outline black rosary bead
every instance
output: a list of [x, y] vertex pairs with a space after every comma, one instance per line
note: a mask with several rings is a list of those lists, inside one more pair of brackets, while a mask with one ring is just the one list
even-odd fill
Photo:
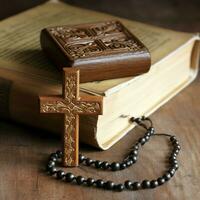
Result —
[[106, 170], [107, 169], [109, 168], [109, 163], [107, 161], [103, 161], [105, 162], [102, 162], [101, 167]]
[[86, 182], [88, 186], [90, 186], [94, 185], [95, 181], [93, 178], [88, 178]]
[[171, 136], [170, 138], [170, 142], [171, 140], [172, 142], [176, 140], [176, 137], [175, 136]]
[[49, 172], [51, 169], [55, 167], [56, 166], [49, 165], [49, 163], [46, 167], [46, 171]]
[[173, 156], [177, 157], [179, 155], [177, 153], [173, 152], [172, 155]]
[[176, 148], [177, 149], [180, 151], [181, 150], [181, 146], [179, 145], [177, 145]]
[[159, 185], [157, 180], [154, 180], [150, 181], [150, 184], [151, 188], [154, 188], [158, 186]]
[[173, 161], [177, 159], [176, 156], [173, 156], [169, 158], [171, 159], [169, 160]]
[[176, 148], [173, 152], [173, 154], [178, 154], [179, 152], [178, 148], [177, 150]]
[[57, 169], [54, 167], [53, 167], [48, 170], [48, 171], [50, 175], [53, 175], [57, 173]]
[[155, 129], [152, 127], [151, 126], [148, 130], [152, 136], [155, 132]]
[[134, 157], [133, 155], [132, 160], [134, 164], [137, 160], [137, 157], [135, 156]]
[[179, 142], [176, 140], [175, 139], [172, 143], [174, 146], [179, 145]]
[[51, 161], [56, 162], [57, 160], [57, 158], [53, 156], [50, 156], [49, 161]]
[[51, 160], [48, 162], [48, 166], [50, 167], [54, 167], [55, 166], [55, 162]]
[[179, 166], [176, 162], [173, 166], [174, 169], [177, 170], [178, 170]]
[[142, 188], [145, 189], [150, 188], [150, 181], [146, 180], [145, 180], [143, 181], [142, 182]]
[[97, 160], [93, 163], [95, 163], [95, 167], [98, 168], [102, 167], [101, 166], [101, 164], [102, 162], [98, 160]]
[[100, 188], [102, 188], [104, 185], [104, 181], [100, 179], [99, 178], [96, 182], [96, 186]]
[[114, 182], [110, 181], [108, 181], [105, 183], [104, 184], [105, 189], [112, 190], [113, 189], [115, 185]]
[[80, 176], [77, 176], [76, 179], [77, 184], [79, 185], [83, 184], [85, 180], [84, 177]]
[[138, 154], [138, 150], [135, 150], [131, 151], [130, 155], [137, 156]]
[[86, 165], [89, 166], [93, 164], [93, 160], [89, 158], [88, 157], [85, 161]]
[[56, 154], [58, 158], [62, 158], [63, 154], [62, 151], [58, 150], [57, 152], [56, 150]]
[[114, 187], [116, 191], [119, 191], [120, 192], [124, 190], [124, 185], [122, 184], [116, 184], [118, 185], [114, 185], [116, 186]]
[[176, 160], [177, 158], [177, 154], [173, 152], [170, 158], [170, 160]]
[[53, 153], [49, 156], [51, 157], [55, 157], [57, 160], [58, 156], [56, 153]]
[[139, 190], [141, 187], [141, 183], [139, 182], [135, 182], [131, 185], [133, 186], [133, 190]]
[[151, 138], [148, 136], [143, 137], [145, 138], [146, 142]]
[[150, 134], [152, 133], [148, 132], [144, 135], [150, 137], [152, 135]]
[[173, 168], [169, 170], [170, 175], [172, 176], [170, 177], [173, 177], [175, 173], [175, 168], [174, 170]]
[[170, 173], [166, 173], [163, 177], [165, 180], [166, 181], [170, 180], [171, 176]]
[[133, 149], [135, 150], [139, 150], [139, 145], [137, 144], [135, 145], [134, 145]]
[[133, 163], [133, 161], [129, 159], [130, 160], [128, 160], [125, 162], [127, 167], [131, 166]]
[[46, 167], [46, 171], [49, 172], [54, 166], [48, 164]]
[[126, 168], [127, 167], [126, 162], [125, 164], [124, 162], [120, 164], [120, 169], [122, 170]]
[[72, 182], [75, 178], [75, 176], [71, 173], [67, 173], [65, 176], [65, 180], [68, 182]]
[[63, 179], [65, 175], [64, 171], [60, 170], [58, 171], [57, 171], [56, 175], [57, 179]]
[[177, 159], [177, 156], [179, 152], [178, 153], [173, 151], [172, 153], [172, 157], [176, 159]]
[[140, 144], [141, 142], [141, 145], [144, 145], [146, 143], [146, 139], [143, 137], [141, 138], [138, 140]]
[[165, 179], [162, 177], [161, 177], [157, 179], [159, 185], [161, 185], [165, 183]]
[[[113, 162], [110, 166], [112, 171], [116, 171], [120, 169], [120, 164], [116, 162]], [[127, 163], [126, 162], [126, 164], [127, 164]]]
[[133, 185], [132, 187], [132, 182], [129, 180], [127, 180], [127, 182], [126, 180], [124, 184], [127, 189], [132, 189]]
[[173, 164], [178, 164], [178, 161], [176, 160], [172, 160], [172, 164], [175, 165]]
[[85, 162], [85, 156], [84, 156], [81, 154], [79, 154], [79, 161], [81, 164], [84, 160]]

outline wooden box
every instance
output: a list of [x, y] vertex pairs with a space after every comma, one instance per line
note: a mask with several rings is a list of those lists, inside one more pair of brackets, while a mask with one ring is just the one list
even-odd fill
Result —
[[147, 72], [150, 68], [151, 61], [150, 60], [150, 54], [147, 48], [131, 33], [118, 21], [108, 21], [106, 22], [102, 22], [91, 24], [85, 24], [70, 26], [61, 26], [46, 28], [41, 31], [41, 46], [44, 51], [51, 61], [52, 60], [59, 69], [66, 67], [75, 67], [80, 69], [80, 81], [85, 82], [102, 80], [125, 77], [138, 75]]

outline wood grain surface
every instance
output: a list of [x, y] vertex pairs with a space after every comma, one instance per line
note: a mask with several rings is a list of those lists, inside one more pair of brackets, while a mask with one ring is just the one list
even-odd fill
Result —
[[[68, 184], [64, 182], [60, 182], [46, 175], [43, 170], [45, 164], [49, 153], [61, 147], [61, 139], [59, 138], [29, 127], [23, 127], [19, 125], [8, 122], [0, 121], [0, 200], [60, 200], [64, 199], [83, 200], [97, 199], [118, 200], [124, 199], [149, 200], [178, 200], [199, 199], [200, 193], [200, 141], [200, 76], [198, 76], [194, 83], [187, 88], [168, 103], [151, 116], [158, 131], [167, 131], [175, 134], [181, 142], [182, 150], [178, 159], [180, 163], [180, 168], [176, 175], [171, 181], [164, 185], [153, 190], [136, 191], [134, 192], [127, 191], [119, 193], [101, 190]], [[86, 177], [92, 177], [105, 179], [120, 182], [126, 179], [139, 180], [146, 178], [153, 178], [162, 174], [166, 167], [166, 161], [168, 154], [168, 141], [164, 138], [156, 137], [146, 145], [140, 153], [138, 162], [132, 167], [123, 171], [115, 172], [106, 172], [89, 168], [82, 166], [78, 168], [69, 170], [77, 174], [81, 174]], [[145, 7], [138, 5], [139, 13], [132, 13], [131, 16], [135, 16], [136, 19], [144, 13], [144, 20], [155, 22], [167, 27], [176, 27], [186, 31], [199, 30], [199, 15], [195, 12], [198, 1], [174, 1], [170, 0], [169, 3], [156, 3], [151, 6], [152, 2], [147, 3]], [[116, 161], [121, 159], [127, 151], [131, 145], [143, 132], [137, 127], [112, 148], [107, 151], [100, 151], [81, 144], [80, 150], [82, 153], [92, 158], [111, 161]], [[123, 13], [131, 13], [135, 7], [121, 5], [124, 3], [115, 3], [116, 7], [112, 6], [104, 6], [108, 11], [115, 13], [120, 4]], [[184, 15], [185, 20], [182, 19], [183, 15], [180, 14], [180, 8], [188, 11], [188, 16]], [[168, 17], [166, 12], [162, 12], [163, 6], [169, 8]], [[148, 19], [148, 13], [153, 10], [152, 14]], [[20, 4], [16, 4], [20, 11]], [[7, 6], [7, 10], [11, 9], [11, 6]], [[0, 10], [6, 10], [2, 6]], [[146, 7], [149, 10], [146, 14]], [[27, 0], [19, 2], [29, 2]], [[156, 12], [160, 9], [160, 13]]]

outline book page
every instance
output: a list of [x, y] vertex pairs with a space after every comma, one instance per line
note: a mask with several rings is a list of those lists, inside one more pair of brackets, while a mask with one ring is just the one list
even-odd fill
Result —
[[[119, 20], [135, 35], [145, 44], [150, 51], [152, 59], [152, 64], [154, 64], [186, 42], [191, 36], [191, 34], [179, 33], [147, 25], [137, 22], [130, 21], [125, 19], [117, 18], [109, 15], [74, 7], [63, 3], [46, 3], [32, 9], [0, 22], [0, 67], [15, 71], [21, 72], [29, 76], [45, 79], [52, 81], [61, 82], [60, 73], [54, 65], [50, 63], [43, 53], [40, 47], [40, 32], [43, 28], [51, 26], [62, 25], [77, 24], [98, 21], [102, 21], [115, 18]], [[81, 90], [102, 95], [105, 91], [121, 84], [135, 78], [128, 77], [130, 78], [125, 78], [102, 81], [81, 84]]]

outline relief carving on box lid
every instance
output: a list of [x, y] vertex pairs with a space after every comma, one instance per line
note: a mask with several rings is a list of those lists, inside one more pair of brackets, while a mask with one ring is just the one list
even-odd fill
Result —
[[97, 56], [113, 54], [119, 53], [130, 52], [139, 52], [143, 51], [144, 47], [119, 21], [108, 21], [110, 22], [94, 23], [96, 24], [79, 25], [71, 27], [67, 26], [62, 26], [54, 27], [49, 29], [50, 34], [56, 39], [66, 52], [71, 59], [76, 59], [80, 58]]

